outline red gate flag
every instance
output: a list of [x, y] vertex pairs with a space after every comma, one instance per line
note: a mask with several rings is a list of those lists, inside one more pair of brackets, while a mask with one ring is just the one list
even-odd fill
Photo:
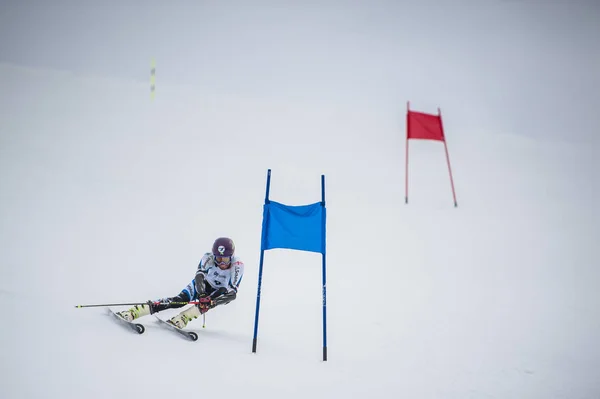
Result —
[[408, 110], [407, 123], [407, 139], [420, 139], [444, 141], [444, 135], [441, 118], [441, 115], [435, 115], [412, 111]]
[[420, 139], [427, 140], [442, 141], [444, 144], [454, 202], [454, 206], [457, 207], [457, 203], [447, 145], [444, 132], [440, 109], [438, 107], [438, 115], [429, 114], [421, 112], [411, 111], [409, 102], [407, 102], [406, 142], [406, 160], [405, 197], [405, 203], [408, 204], [408, 171], [409, 139]]

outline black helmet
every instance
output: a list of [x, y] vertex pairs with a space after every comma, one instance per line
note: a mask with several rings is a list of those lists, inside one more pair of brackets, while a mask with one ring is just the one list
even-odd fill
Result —
[[215, 240], [212, 247], [212, 251], [213, 255], [221, 257], [232, 257], [235, 252], [235, 246], [233, 240], [229, 238], [225, 237], [220, 237]]

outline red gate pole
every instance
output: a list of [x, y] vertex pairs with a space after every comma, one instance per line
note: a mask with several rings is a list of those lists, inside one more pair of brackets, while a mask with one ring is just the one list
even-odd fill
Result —
[[409, 123], [410, 118], [409, 117], [409, 102], [407, 102], [406, 128], [406, 142], [405, 149], [406, 147], [405, 164], [405, 204], [408, 204], [408, 174], [409, 158], [408, 160], [409, 154], [409, 144], [408, 133], [410, 128]]
[[[445, 136], [445, 132], [444, 134], [444, 144], [447, 161], [450, 178], [451, 185], [454, 202], [454, 206], [457, 207], [457, 203], [454, 185], [453, 181], [453, 177], [451, 167], [447, 145]], [[442, 128], [442, 132], [444, 132], [442, 120], [441, 111], [439, 107], [438, 109], [438, 113], [440, 121], [440, 124]]]

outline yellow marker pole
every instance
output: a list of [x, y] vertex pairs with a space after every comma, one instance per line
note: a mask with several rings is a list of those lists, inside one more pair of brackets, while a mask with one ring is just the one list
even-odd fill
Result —
[[155, 89], [156, 69], [156, 63], [155, 59], [152, 59], [151, 65], [150, 76], [150, 93], [151, 101], [153, 101], [155, 96]]

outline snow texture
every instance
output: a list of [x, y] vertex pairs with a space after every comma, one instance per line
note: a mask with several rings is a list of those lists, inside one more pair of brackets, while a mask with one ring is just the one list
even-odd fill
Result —
[[[10, 399], [141, 398], [189, 397], [290, 398], [466, 398], [591, 399], [600, 397], [600, 293], [597, 135], [599, 99], [598, 6], [581, 2], [457, 2], [416, 6], [392, 2], [338, 3], [197, 2], [166, 5], [162, 2], [75, 4], [60, 2], [7, 3], [0, 17], [0, 293], [4, 320], [0, 329], [0, 398]], [[177, 294], [193, 277], [200, 257], [220, 235], [232, 236], [246, 268], [237, 301], [207, 312], [206, 329], [198, 319], [188, 326], [201, 336], [193, 343], [161, 328], [151, 316], [141, 319], [147, 330], [140, 336], [117, 325], [102, 308], [75, 309], [80, 304], [144, 301]], [[320, 201], [320, 174], [326, 175], [328, 362], [322, 362], [321, 255], [287, 250], [266, 251], [257, 353], [251, 353], [259, 265], [262, 209], [268, 168], [272, 169], [271, 199], [294, 206]], [[410, 142], [409, 205], [404, 204], [406, 100], [414, 110], [435, 113], [441, 106], [458, 202], [454, 208], [443, 146], [440, 142]], [[149, 99], [150, 59], [157, 59], [156, 100]]]

